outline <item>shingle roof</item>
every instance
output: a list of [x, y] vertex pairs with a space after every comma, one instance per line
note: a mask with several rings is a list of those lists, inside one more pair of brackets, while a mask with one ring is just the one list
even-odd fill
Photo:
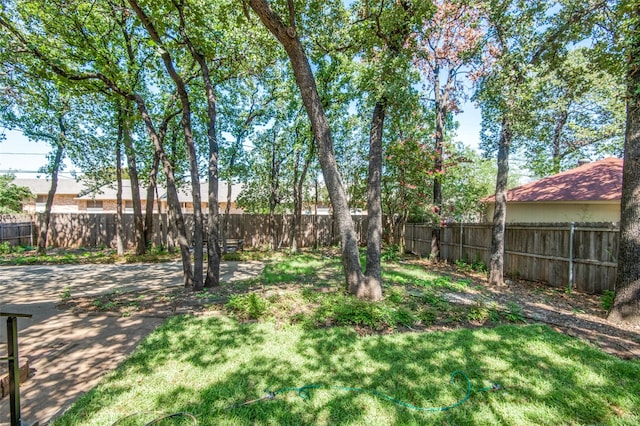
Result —
[[[79, 193], [76, 199], [85, 200], [115, 200], [117, 197], [116, 183], [101, 186], [101, 187], [93, 191], [85, 190]], [[122, 200], [132, 200], [132, 194], [130, 181], [126, 180], [123, 180], [122, 185]], [[140, 198], [145, 200], [147, 188], [146, 185], [142, 184], [139, 189]], [[164, 190], [158, 187], [158, 191], [162, 194]]]
[[[192, 202], [191, 186], [189, 184], [178, 189], [178, 197], [180, 202]], [[218, 188], [218, 202], [226, 202], [227, 198], [227, 182], [219, 181]], [[208, 181], [200, 182], [200, 193], [202, 202], [208, 202]], [[242, 188], [242, 184], [232, 184], [232, 193], [231, 200], [235, 201]], [[166, 198], [166, 191], [165, 194], [162, 198]]]
[[[614, 201], [621, 200], [623, 160], [618, 158], [606, 158], [595, 162], [582, 165], [573, 169], [526, 184], [512, 189], [507, 192], [507, 202], [515, 202], [600, 201]], [[493, 203], [495, 198], [491, 197], [485, 200]]]
[[[12, 182], [19, 186], [23, 186], [27, 187], [35, 194], [48, 194], [51, 186], [51, 180], [48, 178], [17, 178]], [[81, 182], [71, 179], [59, 178], [58, 180], [56, 192], [58, 194], [69, 194], [76, 195], [85, 189], [85, 185]]]

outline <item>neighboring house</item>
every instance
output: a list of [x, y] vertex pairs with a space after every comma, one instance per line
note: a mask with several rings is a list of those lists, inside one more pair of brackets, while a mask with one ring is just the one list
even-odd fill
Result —
[[[573, 169], [514, 188], [507, 192], [507, 222], [518, 223], [593, 222], [618, 222], [620, 218], [620, 205], [622, 189], [622, 177], [623, 159], [607, 158], [602, 160], [581, 165]], [[495, 204], [495, 196], [484, 199], [488, 206], [485, 220], [492, 221]]]
[[[181, 188], [178, 192], [178, 198], [180, 202], [183, 213], [193, 213], [193, 204], [191, 187], [190, 184]], [[219, 213], [224, 214], [227, 203], [227, 195], [228, 187], [226, 182], [219, 182], [218, 189], [218, 197]], [[237, 209], [236, 200], [242, 188], [242, 184], [232, 184], [230, 214], [244, 213], [242, 209]], [[201, 182], [200, 187], [201, 204], [203, 214], [207, 214], [208, 210], [208, 182]], [[167, 204], [166, 190], [161, 197], [161, 203], [163, 211], [166, 211], [168, 207]]]
[[[88, 189], [83, 190], [76, 198], [79, 212], [84, 213], [114, 213], [117, 209], [117, 190], [115, 184], [107, 184], [92, 192]], [[133, 201], [131, 186], [129, 181], [123, 181], [122, 188], [122, 200], [124, 213], [133, 213]], [[139, 187], [139, 195], [142, 206], [142, 211], [144, 214], [146, 207], [146, 186]], [[158, 203], [154, 196], [154, 213], [158, 213]], [[164, 189], [159, 189], [159, 194], [164, 194]]]
[[[52, 209], [52, 213], [116, 213], [117, 198], [116, 184], [105, 185], [93, 191], [82, 182], [69, 179], [59, 179]], [[28, 187], [36, 197], [24, 203], [23, 210], [27, 212], [44, 212], [47, 198], [51, 183], [50, 179], [14, 179], [16, 185]], [[123, 205], [125, 213], [133, 213], [133, 207], [131, 187], [129, 181], [123, 181], [122, 196]], [[178, 194], [184, 213], [193, 213], [190, 190], [184, 189]], [[158, 187], [159, 202], [155, 199], [154, 212], [158, 212], [158, 204], [162, 213], [167, 212], [166, 189]], [[220, 212], [223, 213], [226, 206], [227, 196], [227, 187], [226, 183], [221, 182], [219, 186], [219, 204]], [[243, 213], [236, 206], [235, 201], [242, 185], [232, 185], [232, 198], [231, 213]], [[208, 207], [208, 182], [201, 184], [202, 206], [204, 213]], [[143, 213], [146, 207], [146, 187], [144, 186], [139, 189]]]
[[[79, 211], [76, 199], [79, 193], [85, 189], [85, 185], [73, 179], [69, 179], [59, 178], [57, 188], [54, 198], [52, 209], [52, 213], [78, 213]], [[19, 186], [28, 187], [35, 196], [35, 198], [26, 201], [23, 205], [23, 210], [30, 213], [37, 212], [44, 212], [49, 191], [51, 187], [51, 179], [25, 179], [17, 178], [12, 182]]]

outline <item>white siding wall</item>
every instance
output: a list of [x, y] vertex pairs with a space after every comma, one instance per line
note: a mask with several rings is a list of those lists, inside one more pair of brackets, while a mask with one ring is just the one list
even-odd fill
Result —
[[[547, 223], [570, 222], [619, 222], [620, 218], [620, 203], [619, 202], [566, 203], [564, 202], [550, 203], [507, 203], [507, 222], [512, 223]], [[485, 221], [492, 222], [494, 208], [493, 204], [489, 204]]]

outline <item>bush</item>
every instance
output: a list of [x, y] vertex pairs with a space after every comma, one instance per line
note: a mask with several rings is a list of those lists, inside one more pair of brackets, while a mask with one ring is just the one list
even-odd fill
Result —
[[611, 308], [613, 305], [614, 300], [615, 296], [615, 292], [611, 290], [605, 290], [603, 294], [600, 298], [601, 302], [602, 309], [608, 312]]
[[254, 293], [248, 293], [250, 294], [238, 295], [232, 295], [226, 304], [225, 307], [239, 316], [244, 319], [259, 319], [267, 314], [269, 302], [258, 294]]
[[383, 248], [381, 255], [381, 261], [386, 262], [397, 262], [400, 258], [399, 251], [399, 247], [396, 245], [391, 245], [393, 246], [388, 246]]
[[400, 307], [393, 312], [392, 316], [394, 324], [403, 326], [407, 327], [411, 327], [415, 325], [419, 320], [418, 316], [414, 312], [409, 309], [402, 307]]
[[10, 246], [9, 242], [5, 241], [5, 242], [0, 243], [0, 254], [7, 254], [11, 253], [12, 249], [11, 244]]

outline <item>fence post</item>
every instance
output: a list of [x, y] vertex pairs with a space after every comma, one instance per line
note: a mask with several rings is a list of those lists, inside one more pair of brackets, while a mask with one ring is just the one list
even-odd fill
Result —
[[415, 249], [415, 224], [412, 223], [411, 226], [411, 240], [412, 246], [411, 251], [413, 252], [417, 251]]
[[457, 260], [462, 260], [463, 258], [463, 222], [461, 222], [459, 223], [460, 227], [460, 244], [459, 259]]
[[574, 277], [573, 276], [573, 255], [574, 241], [575, 223], [571, 222], [570, 227], [570, 231], [569, 254], [569, 280], [568, 287], [569, 285], [569, 291], [572, 291]]

